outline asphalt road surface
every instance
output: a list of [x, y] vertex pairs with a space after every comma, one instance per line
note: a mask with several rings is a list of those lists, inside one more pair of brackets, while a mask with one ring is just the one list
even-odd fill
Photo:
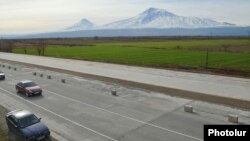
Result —
[[[107, 83], [49, 71], [32, 68], [28, 68], [24, 66], [16, 66], [18, 71], [14, 71], [12, 65], [11, 69], [0, 67], [0, 70], [6, 74], [6, 81], [0, 81], [0, 104], [11, 110], [18, 109], [27, 109], [42, 117], [42, 121], [46, 123], [51, 130], [53, 135], [61, 141], [65, 140], [72, 141], [199, 141], [203, 140], [203, 124], [233, 124], [227, 121], [228, 114], [237, 114], [240, 120], [240, 124], [250, 124], [250, 112], [224, 106], [174, 97], [171, 97], [164, 94], [147, 91], [130, 87], [124, 87], [119, 85]], [[38, 84], [43, 88], [43, 96], [27, 97], [21, 94], [17, 94], [14, 86], [19, 81], [28, 79], [32, 80]], [[191, 113], [184, 112], [183, 106], [188, 104], [194, 106], [195, 112]], [[116, 89], [118, 96], [113, 96], [110, 92]], [[61, 83], [60, 79], [65, 79], [67, 83]], [[53, 79], [47, 79], [47, 75], [51, 75]], [[37, 72], [37, 76], [33, 76], [33, 72]], [[42, 72], [43, 77], [39, 77]]]

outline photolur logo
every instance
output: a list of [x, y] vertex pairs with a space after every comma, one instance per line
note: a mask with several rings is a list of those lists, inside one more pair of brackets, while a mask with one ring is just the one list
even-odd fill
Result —
[[216, 129], [208, 129], [208, 136], [246, 136], [247, 131], [239, 131], [236, 129], [233, 131], [225, 130], [227, 131], [219, 131]]
[[250, 125], [204, 125], [204, 141], [214, 141], [231, 140], [248, 141], [250, 140]]

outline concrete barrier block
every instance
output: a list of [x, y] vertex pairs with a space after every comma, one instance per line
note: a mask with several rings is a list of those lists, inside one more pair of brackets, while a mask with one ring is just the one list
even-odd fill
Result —
[[234, 123], [238, 123], [239, 121], [238, 122], [238, 118], [239, 120], [238, 115], [230, 114], [228, 116], [228, 121]]
[[111, 94], [114, 96], [118, 96], [117, 91], [113, 90], [112, 89]]
[[51, 75], [48, 75], [47, 77], [48, 79], [52, 79]]
[[61, 80], [62, 83], [66, 83], [66, 80], [65, 79], [61, 79]]
[[194, 106], [189, 105], [185, 105], [184, 107], [184, 111], [189, 113], [193, 113], [194, 112], [193, 107]]

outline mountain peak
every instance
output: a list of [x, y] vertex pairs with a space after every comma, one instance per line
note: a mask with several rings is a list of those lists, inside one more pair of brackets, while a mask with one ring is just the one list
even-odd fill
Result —
[[80, 20], [80, 23], [91, 23], [88, 19], [84, 18]]
[[162, 10], [158, 8], [150, 7], [152, 8], [148, 8], [148, 9], [144, 11], [147, 12], [152, 12]]
[[173, 18], [171, 17], [176, 17], [176, 15], [167, 11], [163, 9], [154, 8], [150, 8], [146, 10], [143, 13], [139, 14], [138, 19], [138, 21], [137, 22], [142, 24], [146, 24], [161, 18], [165, 17], [166, 19], [166, 17]]
[[90, 29], [94, 27], [94, 24], [90, 21], [87, 19], [84, 18], [82, 19], [77, 23], [65, 29], [68, 30], [81, 30]]
[[172, 13], [167, 11], [167, 10], [156, 8], [150, 8], [146, 10], [141, 14], [151, 15], [155, 15], [154, 16], [156, 15], [161, 16], [176, 16], [176, 15]]

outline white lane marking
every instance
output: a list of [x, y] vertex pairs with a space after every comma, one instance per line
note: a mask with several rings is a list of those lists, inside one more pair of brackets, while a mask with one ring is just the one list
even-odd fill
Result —
[[94, 133], [104, 137], [110, 140], [115, 141], [119, 141], [113, 138], [103, 134], [99, 132], [85, 126], [81, 124], [69, 119], [58, 114], [54, 112], [43, 107], [32, 102], [22, 98], [11, 92], [2, 88], [1, 86], [0, 89], [0, 90], [4, 91], [18, 98], [19, 99], [20, 99], [26, 102], [36, 106], [48, 112], [61, 118], [78, 126], [88, 130]]
[[132, 120], [140, 123], [154, 127], [162, 130], [177, 134], [183, 136], [193, 139], [200, 141], [204, 141], [202, 139], [198, 138], [182, 133], [169, 129], [163, 127], [157, 126], [157, 125], [142, 121], [131, 117], [127, 116], [114, 112], [98, 107], [90, 104], [88, 104], [78, 100], [64, 96], [54, 92], [44, 89], [44, 91], [46, 91], [52, 94], [56, 95], [65, 99], [71, 100], [71, 101], [75, 102], [91, 107], [107, 112], [118, 116]]

